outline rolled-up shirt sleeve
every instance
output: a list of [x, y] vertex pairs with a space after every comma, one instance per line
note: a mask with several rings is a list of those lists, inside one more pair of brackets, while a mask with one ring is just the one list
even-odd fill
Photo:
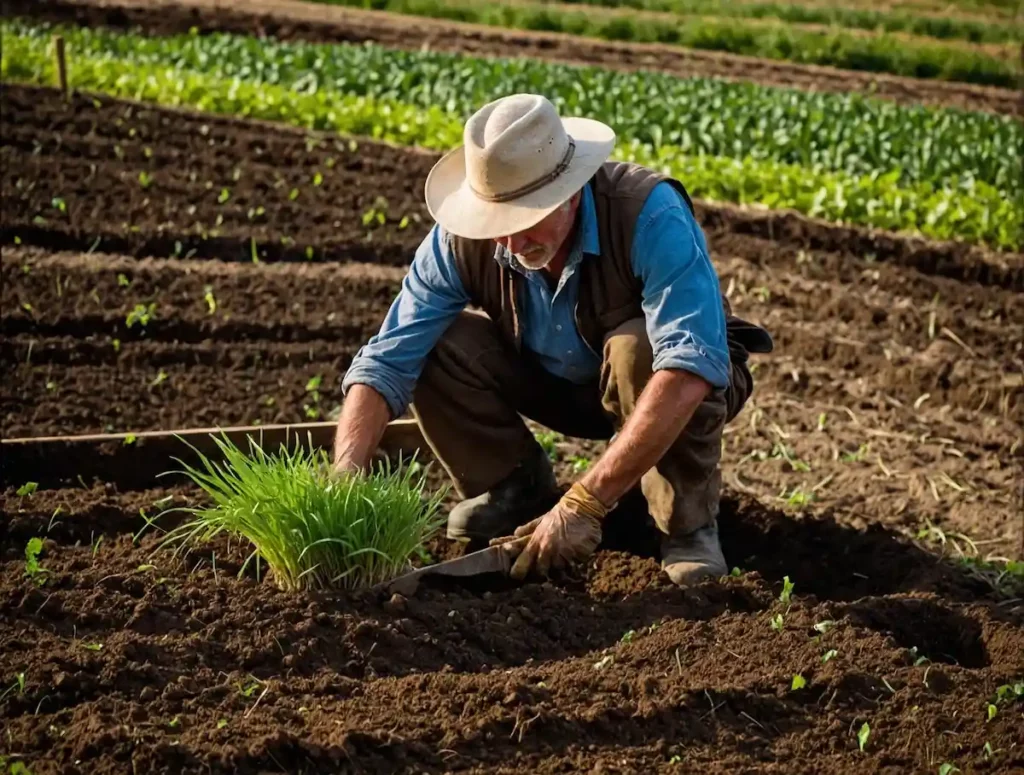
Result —
[[726, 338], [725, 317], [717, 274], [711, 262], [703, 233], [681, 195], [668, 183], [662, 182], [655, 187], [645, 203], [635, 228], [631, 257], [632, 269], [643, 285], [643, 306], [647, 331], [654, 352], [653, 370], [677, 369], [696, 374], [718, 389], [727, 387], [729, 378], [729, 356]]
[[343, 380], [342, 388], [345, 395], [353, 384], [364, 384], [373, 388], [385, 398], [393, 417], [402, 416], [411, 401], [413, 391], [427, 357], [443, 333], [468, 303], [468, 297], [453, 261], [450, 238], [440, 226], [435, 225], [418, 248], [398, 295], [393, 302], [379, 331], [358, 351]]

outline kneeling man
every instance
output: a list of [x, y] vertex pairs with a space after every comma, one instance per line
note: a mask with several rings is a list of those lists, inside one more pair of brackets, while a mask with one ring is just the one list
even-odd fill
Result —
[[[450, 513], [446, 532], [452, 539], [480, 542], [512, 534], [530, 537], [512, 570], [518, 578], [589, 557], [602, 538], [601, 520], [638, 482], [662, 537], [662, 567], [677, 585], [727, 573], [717, 533], [722, 427], [739, 412], [753, 389], [747, 354], [772, 350], [771, 337], [762, 329], [731, 316], [683, 184], [642, 165], [608, 162], [616, 136], [606, 124], [585, 118], [560, 118], [551, 102], [539, 95], [518, 94], [487, 104], [465, 123], [463, 145], [440, 159], [426, 179], [425, 201], [436, 223], [420, 247], [380, 330], [357, 354], [343, 382], [346, 397], [337, 432], [335, 462], [340, 471], [363, 470], [369, 463], [389, 420], [402, 415], [410, 404], [426, 440], [451, 477], [462, 500]], [[612, 439], [606, 451], [564, 495], [558, 489], [549, 460], [523, 422], [523, 415], [570, 437]]]

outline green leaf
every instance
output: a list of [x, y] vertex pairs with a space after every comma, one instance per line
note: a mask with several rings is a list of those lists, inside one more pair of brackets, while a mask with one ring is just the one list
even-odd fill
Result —
[[794, 588], [794, 584], [790, 580], [788, 576], [784, 576], [783, 581], [783, 589], [778, 600], [783, 604], [789, 606], [791, 602], [792, 593]]
[[857, 733], [858, 746], [859, 744], [859, 750], [863, 752], [870, 736], [871, 732], [870, 725], [865, 721]]
[[950, 763], [943, 763], [938, 770], [938, 775], [950, 775], [953, 773], [958, 773], [962, 771], [959, 768]]
[[801, 674], [794, 674], [792, 678], [791, 686], [791, 690], [794, 691], [804, 688], [806, 685], [806, 681]]
[[825, 664], [838, 655], [838, 651], [835, 649], [830, 649], [826, 651], [822, 657], [822, 663]]
[[36, 492], [38, 488], [38, 483], [32, 481], [28, 481], [16, 490], [16, 494], [20, 497], [30, 496]]
[[998, 713], [998, 709], [996, 705], [989, 703], [987, 706], [987, 721], [992, 721], [996, 717]]

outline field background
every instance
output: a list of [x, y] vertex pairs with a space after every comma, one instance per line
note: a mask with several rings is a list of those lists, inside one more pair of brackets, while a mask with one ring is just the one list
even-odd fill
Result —
[[[47, 471], [4, 473], [0, 599], [0, 770], [35, 772], [749, 771], [766, 772], [1010, 772], [1021, 767], [1024, 678], [1024, 443], [1024, 266], [1018, 77], [1020, 20], [1007, 2], [794, 2], [692, 3], [688, 0], [482, 4], [443, 0], [334, 3], [99, 0], [6, 3], [2, 31], [2, 219], [2, 435], [9, 438], [330, 419], [339, 408], [341, 379], [359, 346], [376, 331], [431, 220], [422, 202], [422, 180], [476, 106], [504, 92], [544, 91], [566, 112], [606, 119], [619, 133], [618, 155], [677, 173], [693, 193], [721, 281], [736, 313], [765, 325], [776, 336], [776, 353], [755, 361], [756, 394], [725, 435], [722, 540], [735, 577], [682, 591], [659, 574], [640, 504], [629, 498], [608, 528], [605, 545], [585, 569], [546, 584], [429, 586], [408, 601], [366, 593], [287, 596], [251, 568], [237, 578], [246, 550], [223, 540], [178, 562], [157, 551], [156, 513], [196, 501], [196, 491], [172, 480], [142, 481], [114, 468], [95, 481], [59, 481]], [[601, 452], [602, 445], [542, 436], [565, 484]], [[68, 43], [71, 98], [54, 89], [53, 33]], [[25, 576], [25, 546], [41, 536], [44, 584]], [[438, 539], [429, 548], [436, 558], [458, 551]], [[791, 602], [780, 602], [785, 576], [796, 584]]]

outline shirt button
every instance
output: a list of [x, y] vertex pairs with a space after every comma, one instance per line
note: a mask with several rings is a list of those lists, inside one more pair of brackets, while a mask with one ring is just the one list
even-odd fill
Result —
[[573, 355], [573, 351], [570, 349], [571, 350], [567, 350], [567, 355]]
[[559, 324], [555, 326], [555, 327], [557, 331], [561, 331], [562, 330], [562, 326], [563, 325]]

